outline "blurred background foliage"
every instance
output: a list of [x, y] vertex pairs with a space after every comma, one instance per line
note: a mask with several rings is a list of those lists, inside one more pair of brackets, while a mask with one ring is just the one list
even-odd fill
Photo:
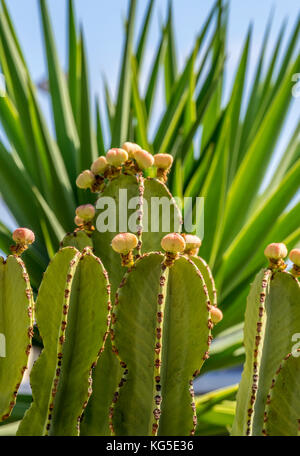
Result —
[[[101, 110], [99, 100], [91, 100], [84, 33], [78, 26], [72, 1], [68, 1], [68, 68], [65, 72], [59, 60], [46, 1], [39, 0], [44, 46], [48, 71], [47, 80], [40, 84], [33, 81], [5, 1], [1, 0], [0, 16], [0, 66], [6, 82], [6, 94], [0, 98], [0, 120], [3, 132], [0, 142], [0, 194], [17, 224], [31, 228], [36, 233], [36, 244], [25, 253], [24, 258], [36, 290], [49, 261], [65, 233], [74, 230], [74, 213], [77, 205], [91, 200], [93, 196], [75, 187], [76, 175], [110, 147], [118, 147], [126, 140], [134, 141], [153, 153], [169, 152], [175, 157], [169, 180], [170, 191], [183, 201], [185, 197], [205, 196], [205, 235], [200, 254], [211, 266], [217, 283], [219, 304], [224, 313], [224, 319], [214, 330], [215, 339], [210, 358], [204, 366], [203, 373], [243, 363], [242, 325], [249, 286], [258, 270], [265, 264], [263, 250], [268, 242], [284, 242], [291, 249], [300, 242], [300, 203], [299, 192], [300, 172], [299, 119], [277, 166], [271, 166], [271, 178], [265, 183], [292, 101], [293, 77], [300, 69], [299, 42], [300, 21], [298, 16], [284, 49], [282, 44], [286, 34], [285, 21], [280, 29], [269, 59], [265, 59], [271, 27], [271, 19], [267, 25], [249, 92], [246, 96], [246, 82], [249, 69], [249, 56], [253, 31], [251, 25], [247, 31], [233, 81], [229, 100], [223, 104], [224, 80], [226, 72], [228, 21], [228, 1], [217, 0], [203, 24], [183, 68], [179, 69], [171, 1], [166, 22], [161, 26], [160, 37], [144, 90], [141, 90], [141, 75], [155, 1], [148, 1], [142, 22], [137, 24], [135, 18], [137, 0], [131, 0], [125, 26], [124, 41], [117, 93], [113, 97], [109, 83], [104, 83], [103, 101], [106, 109]], [[198, 398], [199, 434], [226, 434], [232, 423], [236, 387], [230, 387]], [[51, 103], [54, 133], [39, 103], [38, 90], [47, 91]], [[5, 221], [0, 220], [0, 249], [8, 255], [11, 242], [11, 233]], [[153, 129], [153, 106], [161, 94], [158, 87], [163, 79], [164, 112]], [[20, 397], [12, 420], [19, 420], [28, 404], [26, 397]], [[187, 203], [183, 206], [185, 215], [193, 213], [195, 205]]]

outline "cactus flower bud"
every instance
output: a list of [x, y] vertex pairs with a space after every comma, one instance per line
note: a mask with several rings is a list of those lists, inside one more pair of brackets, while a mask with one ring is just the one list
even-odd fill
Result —
[[163, 154], [158, 154], [154, 155], [154, 165], [158, 168], [165, 170], [169, 169], [172, 165], [173, 161], [173, 157], [169, 154], [166, 154], [162, 153]]
[[13, 233], [12, 237], [16, 244], [23, 245], [29, 245], [35, 242], [35, 237], [34, 233], [30, 230], [26, 228], [17, 228]]
[[117, 168], [121, 166], [124, 162], [128, 160], [128, 154], [125, 149], [117, 148], [113, 148], [108, 151], [106, 155], [107, 162], [111, 165]]
[[289, 257], [290, 260], [298, 267], [300, 267], [300, 249], [298, 248], [299, 249], [294, 249], [290, 252]]
[[106, 158], [107, 157], [101, 156], [96, 160], [95, 160], [91, 166], [91, 172], [92, 170], [93, 174], [98, 175], [103, 174], [106, 169], [107, 169], [108, 165]]
[[131, 233], [121, 233], [117, 235], [112, 239], [112, 247], [115, 252], [125, 255], [129, 253], [131, 251], [136, 247], [138, 243], [138, 239], [137, 236]]
[[77, 217], [78, 217], [84, 221], [87, 222], [91, 221], [94, 218], [95, 214], [95, 210], [94, 206], [90, 204], [85, 204], [87, 205], [82, 205], [78, 207], [77, 206], [76, 213]]
[[128, 157], [131, 158], [135, 157], [134, 156], [134, 154], [137, 150], [141, 150], [141, 147], [137, 144], [130, 142], [126, 142], [122, 145], [122, 149], [123, 149], [128, 153]]
[[190, 255], [195, 256], [197, 255], [202, 242], [200, 238], [197, 236], [188, 234], [184, 234], [183, 236], [185, 240], [186, 245], [185, 252], [186, 253]]
[[137, 163], [140, 169], [144, 170], [152, 166], [153, 166], [154, 160], [153, 155], [146, 151], [141, 149], [142, 150], [137, 150], [133, 153], [133, 157]]
[[85, 170], [77, 177], [76, 182], [77, 187], [81, 188], [82, 189], [87, 189], [92, 187], [92, 186], [95, 182], [95, 177], [93, 173], [89, 170]]
[[210, 309], [210, 313], [212, 322], [215, 324], [219, 323], [223, 318], [223, 314], [221, 310], [218, 308], [214, 306], [211, 306]]
[[75, 225], [79, 227], [83, 225], [84, 224], [84, 220], [77, 216], [74, 218], [74, 221]]
[[185, 249], [185, 241], [183, 237], [178, 233], [170, 233], [163, 237], [161, 241], [161, 245], [163, 249], [167, 252], [173, 253], [175, 254], [183, 252]]
[[273, 243], [268, 245], [265, 249], [264, 253], [267, 258], [274, 261], [282, 260], [283, 259], [287, 256], [288, 252], [286, 247], [285, 244], [281, 243]]

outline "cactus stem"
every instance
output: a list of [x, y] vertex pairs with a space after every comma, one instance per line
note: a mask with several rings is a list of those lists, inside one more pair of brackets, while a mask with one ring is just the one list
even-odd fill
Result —
[[[34, 303], [32, 291], [28, 274], [26, 270], [24, 262], [18, 257], [15, 258], [22, 269], [23, 273], [23, 277], [26, 284], [26, 288], [25, 293], [28, 300], [28, 305], [27, 312], [30, 319], [30, 325], [27, 332], [28, 338], [28, 344], [25, 350], [27, 357], [29, 356], [32, 346], [33, 329], [34, 319]], [[27, 368], [27, 366], [23, 366], [20, 372], [20, 376], [19, 380], [14, 389], [11, 400], [9, 404], [9, 407], [6, 413], [1, 417], [0, 421], [3, 421], [10, 417], [12, 411], [15, 406], [18, 392], [22, 379]], [[7, 263], [3, 259], [3, 264]]]
[[142, 236], [143, 228], [142, 224], [143, 218], [143, 204], [144, 198], [143, 200], [144, 194], [144, 179], [142, 175], [138, 175], [138, 185], [139, 183], [138, 191], [139, 195], [138, 206], [138, 214], [139, 212], [138, 219], [138, 226], [139, 226], [137, 234], [138, 242], [138, 244], [136, 248], [137, 252], [135, 259], [139, 258], [141, 256], [142, 240]]
[[157, 435], [161, 413], [162, 392], [161, 389], [161, 376], [162, 354], [162, 344], [164, 321], [166, 294], [168, 271], [167, 266], [163, 263], [161, 267], [161, 273], [159, 281], [159, 289], [157, 299], [157, 323], [155, 333], [155, 345], [154, 352], [155, 350], [154, 359], [155, 357], [154, 366], [154, 379], [153, 386], [154, 384], [153, 399], [153, 412], [154, 420], [152, 424], [152, 435], [155, 436]]
[[[83, 404], [81, 413], [77, 419], [77, 423], [78, 435], [80, 435], [80, 425], [83, 418], [83, 414], [85, 409], [92, 394], [92, 389], [93, 381], [92, 374], [93, 370], [96, 366], [100, 357], [104, 351], [105, 344], [108, 336], [110, 327], [111, 319], [111, 289], [107, 272], [103, 265], [102, 261], [97, 257], [93, 254], [90, 247], [86, 247], [82, 253], [81, 259], [86, 255], [92, 256], [100, 265], [102, 269], [102, 273], [104, 277], [106, 282], [107, 302], [108, 313], [107, 318], [107, 329], [104, 335], [103, 340], [96, 359], [93, 363], [91, 367], [88, 381], [89, 385], [87, 392], [87, 397]], [[67, 276], [72, 280], [71, 275]]]
[[272, 270], [266, 269], [263, 276], [261, 289], [260, 294], [260, 299], [258, 321], [257, 320], [256, 330], [255, 345], [253, 353], [253, 377], [250, 400], [248, 406], [248, 416], [246, 434], [248, 437], [251, 433], [253, 418], [254, 406], [256, 399], [258, 387], [258, 382], [259, 378], [258, 371], [258, 366], [260, 362], [261, 355], [260, 351], [261, 343], [261, 338], [262, 328], [264, 324], [265, 310], [266, 290], [268, 282], [272, 274]]
[[62, 320], [58, 339], [57, 350], [58, 353], [57, 356], [56, 373], [52, 383], [51, 389], [52, 393], [48, 408], [48, 418], [46, 424], [45, 431], [45, 435], [49, 435], [49, 432], [51, 427], [52, 413], [54, 406], [54, 402], [57, 391], [57, 388], [61, 371], [61, 367], [63, 355], [63, 347], [64, 343], [68, 317], [68, 311], [69, 307], [71, 290], [73, 278], [78, 264], [82, 256], [80, 252], [77, 252], [74, 257], [72, 261], [70, 262], [68, 274], [69, 281], [66, 282], [66, 286], [64, 296], [64, 301], [62, 313]]

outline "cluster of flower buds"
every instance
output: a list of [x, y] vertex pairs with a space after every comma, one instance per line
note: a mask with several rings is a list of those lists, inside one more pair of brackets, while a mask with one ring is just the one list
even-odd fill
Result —
[[184, 253], [184, 252], [186, 248], [186, 243], [184, 238], [181, 234], [177, 233], [170, 233], [163, 237], [161, 241], [161, 246], [166, 253], [166, 257], [164, 263], [166, 266], [171, 267], [174, 263], [174, 262], [180, 253]]
[[90, 170], [85, 170], [77, 176], [76, 185], [83, 190], [89, 189], [93, 192], [101, 192], [105, 186], [105, 179], [113, 179], [119, 176], [123, 170], [127, 174], [139, 174], [151, 167], [155, 166], [157, 169], [157, 178], [165, 182], [173, 162], [173, 157], [168, 154], [158, 154], [154, 155], [143, 149], [137, 144], [128, 141], [123, 144], [121, 148], [113, 148], [107, 151], [106, 156], [101, 156], [95, 160], [91, 166]]
[[130, 267], [134, 264], [133, 251], [138, 245], [138, 240], [137, 236], [131, 233], [121, 233], [113, 237], [111, 247], [112, 245], [113, 250], [121, 255], [121, 260], [122, 266], [126, 267]]
[[11, 252], [16, 255], [20, 255], [27, 249], [29, 245], [33, 244], [35, 240], [35, 236], [33, 232], [29, 229], [25, 228], [17, 228], [13, 233], [12, 237], [16, 245], [10, 247]]

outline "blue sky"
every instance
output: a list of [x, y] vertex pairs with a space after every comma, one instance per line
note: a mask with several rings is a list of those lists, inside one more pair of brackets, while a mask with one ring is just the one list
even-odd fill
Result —
[[[76, 14], [78, 22], [82, 24], [86, 39], [91, 88], [93, 94], [102, 93], [102, 81], [101, 74], [105, 74], [113, 90], [116, 85], [123, 42], [124, 19], [127, 11], [128, 0], [74, 0]], [[265, 28], [272, 8], [274, 9], [274, 16], [269, 51], [274, 43], [283, 19], [288, 18], [287, 39], [299, 12], [299, 0], [253, 0], [249, 1], [231, 0], [230, 14], [229, 18], [228, 57], [226, 79], [226, 89], [227, 97], [230, 91], [231, 82], [249, 24], [253, 22], [254, 26], [249, 73], [248, 86], [255, 67]], [[31, 72], [35, 81], [39, 81], [45, 74], [45, 63], [37, 0], [8, 0], [8, 5]], [[193, 44], [195, 37], [214, 2], [213, 0], [172, 0], [174, 7], [174, 14], [177, 46], [180, 65], [184, 64], [185, 57]], [[48, 0], [56, 41], [61, 62], [65, 65], [67, 44], [66, 29], [66, 11], [67, 1], [57, 0]], [[156, 0], [155, 13], [153, 17], [146, 58], [145, 74], [157, 44], [159, 26], [165, 18], [167, 9], [167, 0]], [[299, 107], [300, 99], [296, 99], [287, 120], [284, 134], [279, 142], [278, 151], [282, 151], [292, 129], [299, 116]], [[139, 0], [136, 20], [140, 22], [147, 4], [146, 0]], [[43, 107], [48, 106], [44, 95], [42, 101]], [[4, 213], [0, 205], [0, 216]]]

